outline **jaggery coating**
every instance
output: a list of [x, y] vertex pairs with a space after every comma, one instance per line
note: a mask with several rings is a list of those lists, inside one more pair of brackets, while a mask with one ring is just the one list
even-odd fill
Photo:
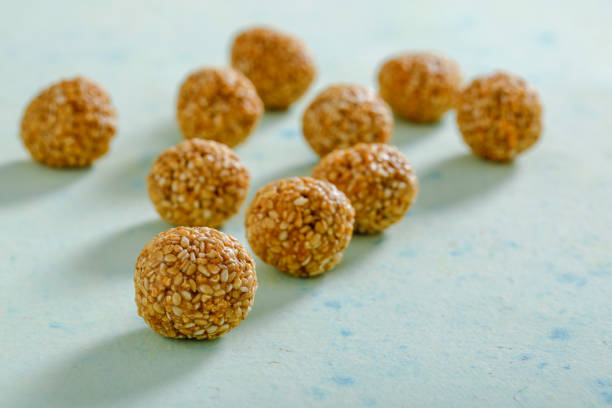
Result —
[[58, 82], [43, 90], [31, 101], [26, 109], [21, 122], [21, 139], [34, 160], [51, 167], [86, 167], [108, 152], [110, 141], [116, 132], [116, 112], [112, 105], [110, 97], [99, 85], [82, 76]]
[[361, 143], [350, 148], [334, 151], [323, 158], [313, 170], [312, 177], [333, 183], [337, 188], [346, 194], [355, 209], [355, 232], [362, 234], [371, 234], [381, 232], [393, 224], [399, 222], [415, 200], [418, 189], [418, 181], [406, 157], [395, 147], [385, 144], [367, 144]]
[[385, 143], [390, 139], [393, 128], [393, 117], [389, 108], [376, 92], [368, 88], [357, 85], [340, 84], [328, 87], [315, 98], [305, 111], [302, 120], [303, 135], [311, 147], [320, 157], [334, 150], [349, 147], [361, 142], [366, 143]]
[[349, 243], [353, 232], [354, 210], [345, 195], [330, 183], [307, 177], [293, 177], [270, 183], [259, 190], [247, 209], [245, 220], [246, 236], [253, 251], [265, 262], [291, 275], [303, 277], [311, 277], [327, 271], [340, 262], [344, 251]]
[[267, 109], [285, 110], [304, 94], [315, 77], [316, 70], [313, 57], [305, 44], [299, 39], [286, 33], [271, 28], [261, 27], [255, 27], [242, 32], [234, 39], [231, 51], [231, 65], [246, 75], [256, 87], [258, 93]]
[[264, 111], [263, 104], [254, 86], [242, 73], [230, 68], [206, 68], [195, 72], [188, 76], [181, 86], [179, 91], [177, 103], [177, 120], [185, 138], [199, 138], [217, 141], [232, 147], [244, 141], [255, 128]]
[[161, 233], [148, 242], [137, 259], [134, 272], [135, 298], [139, 314], [152, 329], [161, 335], [174, 338], [211, 339], [221, 336], [240, 324], [250, 311], [258, 285], [254, 262], [247, 249], [234, 238], [217, 230], [205, 227], [177, 227]]
[[379, 72], [378, 78], [380, 94], [395, 113], [407, 120], [417, 122], [433, 122], [439, 120], [446, 112], [454, 107], [460, 90], [462, 76], [458, 64], [450, 58], [439, 54], [429, 53], [408, 53], [393, 58], [385, 62]]
[[162, 218], [173, 225], [217, 227], [236, 213], [244, 202], [248, 191], [250, 176], [248, 170], [232, 150], [223, 144], [208, 140], [196, 139], [188, 139], [165, 151], [155, 160], [147, 177], [148, 193], [152, 203]]
[[457, 111], [457, 123], [464, 139], [475, 155], [492, 161], [505, 162], [512, 160], [519, 154], [534, 145], [539, 138], [542, 130], [542, 107], [535, 89], [522, 79], [512, 74], [499, 72], [492, 75], [476, 78], [462, 93], [459, 99]]

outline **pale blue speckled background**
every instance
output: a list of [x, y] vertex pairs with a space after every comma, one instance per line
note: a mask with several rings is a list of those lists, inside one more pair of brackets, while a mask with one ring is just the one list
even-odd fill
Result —
[[[226, 406], [431, 407], [600, 407], [612, 404], [612, 13], [611, 1], [413, 2], [344, 1], [288, 2], [184, 1], [180, 2], [76, 1], [2, 1], [0, 16], [0, 407], [120, 406], [141, 407]], [[155, 155], [180, 140], [174, 120], [174, 98], [179, 83], [194, 67], [225, 64], [232, 33], [251, 23], [271, 23], [303, 37], [315, 53], [321, 71], [309, 94], [286, 114], [267, 114], [256, 133], [236, 151], [253, 173], [251, 194], [264, 183], [287, 175], [307, 175], [316, 159], [300, 136], [299, 118], [309, 99], [327, 84], [341, 80], [374, 86], [375, 71], [384, 57], [402, 49], [435, 49], [459, 60], [467, 78], [502, 67], [524, 76], [539, 89], [546, 109], [544, 140], [512, 166], [491, 165], [470, 157], [457, 132], [452, 114], [434, 126], [411, 126], [398, 120], [393, 140], [413, 163], [422, 185], [419, 200], [403, 221], [380, 236], [355, 238], [339, 268], [316, 280], [289, 278], [258, 261], [259, 289], [251, 316], [237, 329], [218, 341], [203, 343], [166, 340], [151, 332], [136, 314], [132, 280], [133, 262], [146, 241], [168, 226], [158, 219], [145, 193], [144, 178]], [[18, 138], [18, 123], [27, 101], [44, 86], [61, 77], [83, 74], [101, 82], [112, 95], [120, 116], [119, 129], [110, 154], [85, 171], [56, 171], [33, 165]], [[243, 211], [223, 228], [244, 242]]]

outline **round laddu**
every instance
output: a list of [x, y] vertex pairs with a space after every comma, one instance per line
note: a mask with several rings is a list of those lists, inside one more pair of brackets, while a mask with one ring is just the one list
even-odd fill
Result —
[[304, 94], [315, 77], [316, 70], [313, 57], [304, 43], [298, 38], [271, 28], [257, 27], [242, 32], [234, 40], [231, 51], [231, 65], [246, 75], [253, 83], [266, 108], [283, 110], [287, 108]]
[[433, 122], [439, 120], [446, 112], [454, 107], [462, 81], [462, 76], [458, 64], [447, 56], [431, 53], [410, 53], [395, 57], [385, 62], [379, 72], [378, 79], [381, 96], [391, 107], [395, 113], [410, 121], [419, 122]]
[[195, 72], [188, 76], [181, 86], [179, 91], [177, 103], [177, 119], [182, 132], [185, 138], [199, 138], [217, 141], [232, 147], [244, 141], [255, 128], [264, 111], [263, 104], [253, 85], [242, 73], [230, 68], [206, 68]]
[[330, 183], [307, 177], [300, 178], [294, 177], [270, 183], [259, 190], [247, 209], [245, 221], [246, 235], [253, 251], [265, 262], [289, 274], [302, 277], [311, 277], [327, 271], [340, 262], [343, 252], [348, 245], [353, 232], [354, 210], [345, 195]]
[[231, 236], [207, 227], [177, 227], [161, 233], [148, 242], [137, 259], [134, 272], [135, 298], [139, 314], [154, 331], [166, 337], [198, 339], [211, 339], [221, 336], [240, 324], [251, 310], [257, 286], [257, 280], [254, 261], [246, 248]]
[[75, 78], [58, 82], [45, 89], [32, 100], [26, 109], [21, 122], [21, 139], [35, 161], [53, 167], [86, 167], [108, 152], [110, 141], [116, 132], [116, 112], [112, 105], [110, 97], [99, 85], [85, 78], [77, 77]]
[[367, 144], [361, 143], [350, 148], [334, 151], [323, 158], [313, 170], [312, 177], [333, 183], [339, 190], [344, 192], [351, 202], [355, 210], [355, 231], [362, 234], [379, 233], [400, 220], [414, 202], [418, 189], [417, 177], [413, 172], [410, 164], [404, 155], [395, 147], [385, 144]]
[[232, 150], [224, 144], [200, 139], [189, 139], [165, 151], [155, 160], [147, 177], [148, 193], [152, 203], [162, 218], [173, 225], [217, 227], [236, 213], [246, 198], [250, 180], [249, 172]]
[[499, 72], [489, 76], [480, 77], [474, 80], [461, 94], [457, 110], [457, 123], [465, 141], [476, 155], [492, 161], [503, 162], [511, 161], [519, 154], [534, 145], [539, 138], [542, 130], [542, 107], [535, 89], [522, 79], [512, 74]]
[[389, 108], [376, 92], [363, 86], [341, 84], [330, 86], [317, 96], [305, 111], [302, 120], [302, 126], [304, 137], [311, 147], [319, 156], [323, 156], [332, 151], [338, 149], [346, 148], [361, 142], [366, 143], [385, 143], [390, 139], [393, 128], [393, 117]]

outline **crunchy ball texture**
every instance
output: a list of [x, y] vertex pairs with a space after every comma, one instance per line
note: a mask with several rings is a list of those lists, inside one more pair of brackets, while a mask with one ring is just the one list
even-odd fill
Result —
[[199, 138], [212, 140], [226, 144], [231, 147], [243, 142], [254, 129], [263, 113], [263, 104], [251, 82], [241, 73], [230, 68], [203, 69], [189, 75], [180, 88], [177, 103], [177, 119], [182, 132], [185, 138]]
[[442, 55], [430, 53], [414, 53], [401, 55], [387, 61], [380, 70], [378, 77], [381, 96], [391, 107], [395, 113], [410, 121], [419, 122], [433, 122], [439, 120], [446, 112], [454, 107], [460, 89], [462, 78], [458, 64], [451, 59]]
[[21, 122], [21, 137], [25, 146], [36, 161], [52, 167], [87, 167], [108, 151], [111, 138], [116, 134], [116, 114], [109, 96], [99, 85], [85, 78], [78, 77], [73, 79], [61, 81], [50, 86], [35, 97], [27, 107]]
[[356, 232], [363, 234], [379, 233], [400, 220], [412, 204], [418, 191], [418, 182], [409, 162], [397, 148], [384, 144], [358, 144], [350, 148], [335, 151], [326, 156], [313, 170], [312, 177], [330, 182], [343, 191], [350, 200], [356, 212], [355, 227]]
[[503, 162], [512, 160], [519, 154], [534, 145], [539, 138], [542, 128], [541, 118], [542, 108], [536, 90], [521, 78], [507, 73], [496, 73], [492, 75], [475, 79], [461, 94], [457, 110], [457, 123], [465, 141], [476, 155], [489, 160]]
[[260, 189], [248, 207], [245, 222], [247, 238], [254, 252], [265, 262], [289, 274], [302, 277], [314, 276], [327, 271], [340, 262], [343, 252], [348, 245], [353, 232], [354, 210], [345, 195], [330, 183], [307, 177], [300, 178], [294, 177], [273, 182]]
[[393, 118], [391, 112], [386, 104], [373, 90], [357, 85], [347, 85], [341, 84], [329, 87], [318, 95], [305, 111], [302, 120], [302, 126], [304, 137], [311, 147], [319, 156], [323, 156], [332, 151], [338, 149], [346, 148], [361, 142], [368, 143], [385, 143], [390, 139], [393, 127]]
[[161, 233], [148, 242], [137, 259], [134, 273], [135, 299], [138, 309], [138, 313], [155, 332], [167, 337], [178, 338], [211, 339], [221, 336], [240, 324], [250, 311], [257, 287], [257, 280], [254, 261], [244, 246], [231, 236], [210, 228], [202, 227], [177, 227]]
[[233, 67], [246, 75], [254, 84], [267, 109], [277, 109], [282, 110], [287, 108], [304, 94], [315, 77], [316, 70], [313, 58], [306, 46], [302, 41], [288, 34], [270, 28], [256, 27], [240, 33], [235, 39], [231, 51], [231, 63]]
[[147, 178], [149, 197], [162, 218], [173, 225], [217, 227], [236, 213], [246, 198], [250, 180], [249, 172], [232, 150], [223, 144], [199, 139], [191, 139], [182, 142], [175, 147], [170, 148], [161, 154], [154, 162]]

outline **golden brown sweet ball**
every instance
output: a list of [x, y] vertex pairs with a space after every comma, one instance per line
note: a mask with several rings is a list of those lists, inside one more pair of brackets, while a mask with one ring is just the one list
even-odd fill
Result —
[[246, 75], [253, 83], [266, 108], [274, 110], [283, 110], [287, 108], [304, 94], [315, 77], [316, 70], [313, 57], [304, 43], [299, 39], [286, 33], [271, 28], [261, 27], [255, 27], [242, 32], [234, 40], [231, 52], [231, 65]]
[[263, 112], [263, 105], [253, 85], [242, 73], [230, 68], [206, 68], [195, 72], [188, 76], [180, 88], [177, 103], [177, 119], [182, 132], [185, 138], [199, 138], [217, 141], [232, 147], [244, 141], [249, 134], [254, 130]]
[[163, 152], [154, 162], [147, 178], [148, 194], [155, 208], [162, 218], [173, 225], [217, 227], [236, 213], [246, 199], [250, 178], [248, 170], [231, 149], [225, 145], [217, 142], [199, 139], [189, 139]]
[[148, 242], [137, 259], [134, 273], [135, 297], [138, 313], [153, 330], [161, 335], [174, 338], [211, 339], [221, 336], [240, 324], [251, 310], [257, 286], [257, 280], [254, 261], [244, 246], [231, 236], [211, 228], [201, 227], [177, 227], [161, 233]]
[[393, 58], [385, 62], [379, 72], [378, 79], [381, 96], [391, 107], [395, 113], [407, 120], [417, 122], [433, 122], [439, 120], [446, 112], [454, 107], [461, 86], [462, 76], [458, 64], [450, 58], [439, 54], [429, 53], [408, 53]]
[[340, 84], [331, 86], [326, 89], [317, 96], [305, 111], [302, 120], [302, 126], [304, 137], [311, 147], [319, 156], [323, 156], [332, 151], [338, 149], [346, 148], [361, 142], [368, 143], [385, 143], [390, 139], [393, 128], [393, 117], [389, 108], [376, 92], [368, 88], [357, 85]]
[[21, 139], [35, 161], [53, 167], [84, 167], [90, 165], [108, 151], [110, 142], [116, 131], [117, 122], [116, 113], [111, 103], [110, 96], [97, 84], [82, 77], [67, 80], [63, 80], [50, 86], [37, 95], [27, 107], [21, 122]]
[[344, 192], [351, 202], [355, 210], [355, 231], [362, 234], [379, 233], [400, 220], [414, 202], [418, 189], [417, 177], [413, 172], [410, 164], [404, 155], [395, 147], [385, 144], [358, 144], [350, 148], [335, 151], [325, 156], [313, 170], [312, 177], [333, 183], [339, 190]]
[[343, 252], [348, 245], [353, 232], [354, 210], [345, 195], [330, 183], [307, 177], [292, 177], [273, 182], [260, 189], [248, 207], [245, 219], [246, 235], [252, 249], [263, 261], [289, 274], [302, 277], [311, 277], [327, 271], [340, 262]]
[[517, 76], [507, 73], [500, 72], [489, 76], [478, 77], [461, 94], [457, 110], [457, 123], [465, 141], [476, 155], [492, 161], [505, 162], [512, 160], [519, 154], [534, 145], [539, 138], [542, 130], [542, 108], [536, 90], [525, 81]]

